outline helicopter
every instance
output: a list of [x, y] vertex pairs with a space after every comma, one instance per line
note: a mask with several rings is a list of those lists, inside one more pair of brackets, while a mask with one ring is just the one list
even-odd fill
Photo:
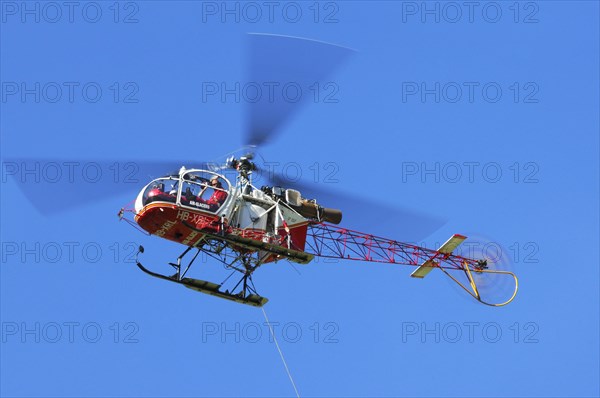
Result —
[[[420, 212], [405, 210], [358, 197], [316, 189], [313, 184], [292, 183], [274, 174], [263, 186], [256, 186], [253, 176], [262, 170], [255, 157], [257, 149], [272, 141], [307, 101], [307, 95], [295, 100], [266, 95], [246, 103], [248, 113], [244, 148], [251, 148], [250, 152], [218, 163], [190, 161], [146, 161], [125, 163], [126, 178], [95, 181], [63, 179], [29, 182], [24, 178], [18, 178], [18, 169], [10, 173], [31, 203], [43, 214], [65, 211], [106, 197], [110, 194], [123, 194], [132, 190], [139, 191], [132, 204], [120, 209], [119, 217], [145, 233], [185, 246], [183, 251], [171, 264], [173, 274], [155, 272], [141, 263], [140, 255], [145, 249], [139, 246], [136, 264], [144, 272], [152, 276], [227, 300], [258, 307], [264, 306], [269, 300], [258, 293], [253, 281], [254, 274], [262, 265], [284, 261], [306, 265], [318, 257], [379, 263], [402, 264], [417, 267], [410, 276], [423, 279], [436, 267], [480, 303], [495, 306], [507, 305], [515, 298], [518, 287], [517, 276], [512, 272], [494, 269], [485, 259], [463, 257], [454, 253], [467, 237], [455, 234], [436, 250], [379, 236], [374, 231], [386, 224], [394, 225], [396, 233], [416, 239], [428, 236], [440, 226], [440, 222]], [[322, 82], [355, 51], [348, 48], [316, 40], [273, 34], [251, 33], [247, 35], [250, 58], [247, 67], [248, 81], [267, 87], [288, 82], [309, 92], [316, 82]], [[230, 285], [198, 279], [187, 275], [201, 253], [220, 263], [240, 279]], [[514, 288], [508, 300], [499, 303], [486, 301], [478, 284], [479, 277], [491, 274], [513, 277]], [[22, 173], [39, 169], [40, 159], [16, 159], [9, 162], [9, 166], [19, 165]], [[120, 163], [112, 160], [90, 163], [100, 170], [116, 172]], [[342, 211], [322, 204], [341, 206], [355, 230], [342, 226]], [[73, 159], [51, 159], [49, 165], [73, 165]], [[145, 176], [148, 182], [140, 189], [141, 181], [130, 179], [131, 175]], [[368, 218], [364, 217], [364, 208], [378, 208]], [[178, 168], [177, 172], [163, 173]]]
[[[262, 265], [284, 261], [306, 265], [317, 257], [381, 263], [403, 264], [417, 267], [410, 276], [423, 279], [436, 267], [479, 302], [493, 306], [507, 305], [515, 298], [518, 287], [517, 275], [508, 271], [491, 269], [485, 258], [475, 259], [454, 254], [455, 249], [467, 238], [456, 233], [436, 250], [342, 227], [342, 210], [321, 205], [340, 203], [346, 206], [360, 202], [355, 196], [332, 195], [303, 184], [292, 184], [277, 175], [267, 179], [267, 185], [254, 186], [253, 174], [262, 170], [255, 162], [255, 150], [271, 140], [302, 105], [298, 102], [281, 100], [273, 101], [266, 97], [247, 103], [248, 123], [245, 145], [252, 151], [239, 157], [232, 156], [214, 167], [181, 168], [178, 172], [150, 181], [137, 195], [133, 207], [120, 209], [119, 216], [149, 234], [181, 244], [186, 248], [171, 265], [174, 271], [172, 275], [157, 273], [144, 266], [139, 259], [144, 247], [139, 248], [137, 266], [147, 274], [208, 294], [243, 304], [260, 307], [269, 301], [258, 293], [253, 281], [253, 275]], [[331, 74], [354, 50], [334, 44], [296, 37], [254, 33], [248, 35], [250, 59], [247, 72], [252, 82], [292, 82], [307, 87]], [[507, 301], [496, 303], [486, 301], [477, 285], [477, 277], [487, 274], [512, 276], [515, 287]], [[216, 283], [187, 276], [201, 252], [232, 272], [222, 283]], [[411, 214], [404, 212], [396, 225], [426, 225], [423, 216], [411, 223]], [[224, 285], [233, 274], [240, 277], [228, 287]], [[235, 174], [230, 180], [220, 173], [227, 169]], [[379, 212], [391, 220], [396, 210]], [[355, 226], [359, 217], [351, 217]], [[363, 227], [373, 228], [371, 222]]]
[[[251, 174], [258, 168], [252, 161], [253, 153], [239, 158], [230, 157], [223, 168], [236, 169], [237, 175], [234, 185], [223, 175], [211, 170], [181, 168], [179, 172], [153, 180], [139, 192], [132, 207], [120, 209], [118, 217], [138, 226], [148, 234], [173, 241], [187, 247], [171, 265], [175, 272], [171, 275], [160, 274], [145, 267], [138, 258], [144, 251], [143, 245], [139, 247], [136, 264], [146, 274], [176, 283], [200, 292], [247, 305], [262, 307], [269, 300], [258, 294], [252, 277], [259, 267], [282, 260], [300, 264], [308, 264], [316, 257], [409, 265], [418, 267], [410, 275], [415, 278], [424, 278], [436, 267], [479, 302], [492, 306], [504, 306], [515, 298], [518, 287], [517, 276], [512, 272], [488, 269], [487, 259], [474, 259], [452, 254], [467, 237], [455, 233], [437, 251], [340, 227], [342, 210], [320, 206], [316, 199], [304, 198], [298, 190], [277, 186], [254, 187]], [[238, 282], [229, 290], [219, 284], [186, 276], [201, 252], [206, 254], [240, 277]], [[484, 273], [504, 274], [514, 277], [514, 290], [509, 300], [499, 303], [489, 303], [482, 298], [473, 275]], [[452, 271], [463, 272], [469, 283], [468, 287], [452, 275]], [[188, 263], [182, 261], [194, 250]]]

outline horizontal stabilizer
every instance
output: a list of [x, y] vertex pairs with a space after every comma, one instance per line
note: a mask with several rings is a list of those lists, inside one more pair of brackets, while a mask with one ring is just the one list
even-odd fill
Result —
[[431, 258], [427, 260], [416, 269], [411, 275], [411, 277], [424, 278], [433, 268], [437, 266], [437, 262], [435, 262], [435, 258], [442, 257], [439, 255], [450, 255], [466, 238], [464, 235], [455, 234], [449, 239], [437, 250], [437, 254]]
[[438, 264], [431, 260], [427, 260], [416, 269], [411, 275], [411, 277], [422, 278], [423, 278]]

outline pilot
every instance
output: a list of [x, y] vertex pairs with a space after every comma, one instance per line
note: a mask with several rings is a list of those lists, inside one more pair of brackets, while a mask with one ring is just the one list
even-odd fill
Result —
[[168, 200], [164, 192], [164, 183], [160, 182], [155, 182], [152, 186], [150, 190], [147, 194], [146, 204], [155, 201], [161, 201]]
[[222, 191], [222, 185], [220, 181], [218, 176], [213, 176], [210, 181], [210, 187], [213, 188], [213, 192], [211, 196], [208, 200], [203, 200], [202, 196], [207, 189], [208, 189], [208, 185], [205, 185], [201, 191], [198, 196], [198, 201], [205, 203], [210, 205], [210, 211], [216, 211], [226, 199], [228, 195], [223, 189]]
[[147, 196], [150, 198], [151, 197], [157, 196], [163, 193], [163, 190], [164, 184], [160, 183], [157, 183], [153, 184], [150, 191], [149, 191]]
[[185, 192], [182, 196], [183, 199], [184, 197], [188, 201], [195, 199], [195, 195], [193, 193], [191, 189], [191, 187], [187, 187]]

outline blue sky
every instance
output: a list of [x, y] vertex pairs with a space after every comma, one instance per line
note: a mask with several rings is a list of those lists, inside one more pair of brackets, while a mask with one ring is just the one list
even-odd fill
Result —
[[[519, 275], [520, 291], [514, 302], [503, 308], [484, 307], [465, 297], [437, 271], [422, 280], [411, 280], [409, 267], [323, 260], [294, 268], [285, 263], [266, 266], [254, 274], [259, 292], [270, 299], [266, 310], [301, 396], [599, 396], [599, 349], [599, 38], [598, 2], [478, 2], [472, 9], [460, 2], [275, 2], [272, 11], [263, 3], [227, 3], [229, 15], [221, 2], [76, 2], [72, 9], [61, 3], [1, 2], [1, 153], [3, 161], [1, 192], [1, 327], [0, 394], [8, 396], [295, 396], [260, 310], [220, 300], [145, 276], [131, 262], [135, 246], [145, 245], [144, 261], [158, 270], [180, 253], [181, 247], [158, 238], [145, 236], [117, 220], [116, 211], [133, 199], [148, 177], [129, 163], [158, 162], [168, 168], [183, 162], [213, 160], [244, 145], [249, 32], [298, 36], [337, 44], [356, 50], [332, 75], [302, 93], [309, 98], [260, 155], [278, 171], [299, 171], [307, 184], [339, 192], [340, 203], [323, 203], [345, 210], [343, 224], [396, 239], [415, 240], [432, 249], [456, 232], [470, 236], [474, 253], [502, 250], [499, 262]], [[444, 221], [442, 226], [424, 236], [410, 236], [420, 225], [375, 220], [374, 212], [388, 206]], [[220, 266], [203, 258], [197, 277], [223, 278]], [[240, 83], [239, 97], [206, 93], [207, 86], [234, 89]], [[352, 195], [381, 203], [381, 208], [355, 205]], [[20, 159], [33, 159], [38, 168], [23, 174]], [[35, 193], [35, 178], [58, 189]], [[47, 209], [63, 202], [70, 208], [56, 213]], [[133, 169], [138, 185], [125, 180]]]

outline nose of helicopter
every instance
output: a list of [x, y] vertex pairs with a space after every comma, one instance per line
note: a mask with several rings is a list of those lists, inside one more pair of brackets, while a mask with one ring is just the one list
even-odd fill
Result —
[[148, 188], [150, 184], [147, 185], [141, 189], [136, 197], [134, 205], [135, 213], [139, 213], [142, 209], [144, 205], [144, 194]]

